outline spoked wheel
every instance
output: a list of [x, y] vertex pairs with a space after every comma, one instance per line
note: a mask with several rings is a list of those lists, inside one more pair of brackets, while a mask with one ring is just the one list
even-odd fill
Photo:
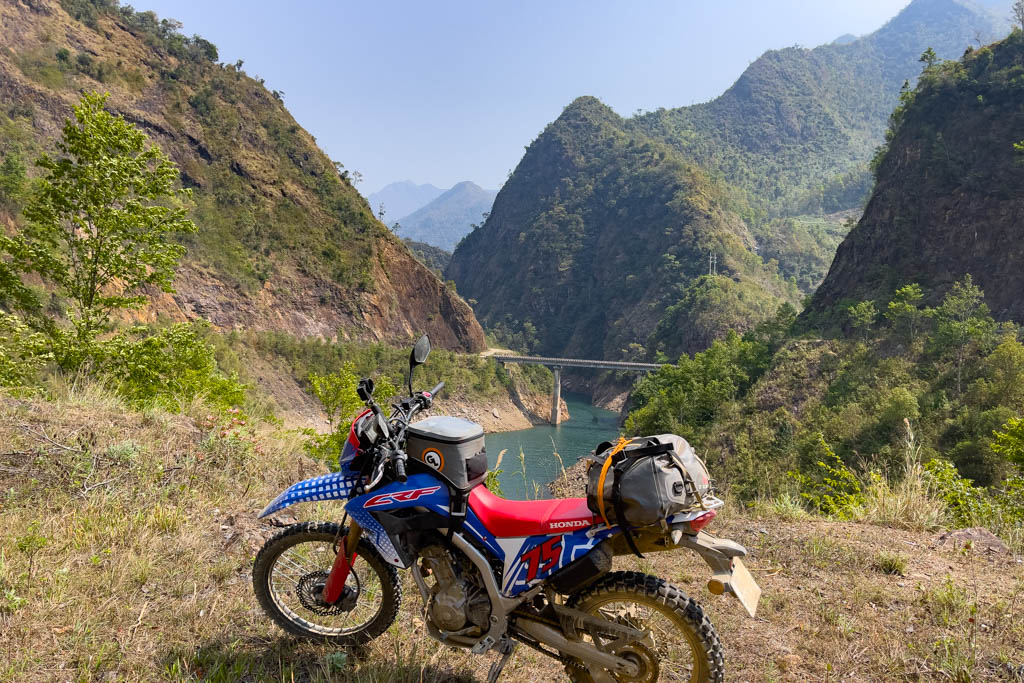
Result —
[[336, 556], [336, 547], [344, 541], [345, 532], [339, 525], [331, 523], [304, 523], [288, 527], [271, 538], [259, 552], [254, 564], [253, 579], [255, 593], [264, 611], [283, 629], [297, 636], [329, 641], [342, 645], [355, 645], [365, 643], [383, 633], [394, 620], [401, 602], [401, 591], [396, 569], [386, 563], [369, 543], [360, 540], [355, 561], [345, 585], [342, 597], [334, 604], [324, 603], [321, 593]]
[[[697, 602], [685, 595], [681, 590], [660, 578], [635, 572], [613, 572], [593, 586], [570, 597], [568, 606], [647, 633], [645, 638], [613, 650], [619, 656], [633, 661], [639, 668], [637, 676], [627, 678], [610, 674], [615, 680], [631, 683], [652, 683], [656, 681], [681, 681], [695, 683], [719, 683], [724, 680], [724, 666], [721, 645], [712, 625]], [[587, 667], [579, 663], [566, 667], [570, 678], [578, 683], [594, 683]]]

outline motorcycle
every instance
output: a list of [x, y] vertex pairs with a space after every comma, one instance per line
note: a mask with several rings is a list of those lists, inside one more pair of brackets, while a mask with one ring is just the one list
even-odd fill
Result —
[[373, 398], [373, 380], [361, 379], [357, 392], [367, 407], [353, 422], [339, 459], [339, 470], [291, 485], [260, 513], [261, 519], [302, 501], [346, 501], [343, 522], [307, 522], [288, 525], [266, 542], [254, 561], [253, 580], [256, 597], [267, 615], [288, 633], [343, 646], [363, 644], [382, 634], [396, 618], [403, 595], [397, 569], [409, 569], [423, 601], [423, 619], [429, 635], [446, 645], [469, 649], [474, 654], [498, 652], [487, 679], [495, 682], [515, 648], [521, 643], [561, 662], [571, 680], [591, 682], [676, 680], [723, 681], [723, 651], [716, 631], [699, 604], [665, 579], [632, 571], [612, 571], [613, 556], [687, 548], [698, 553], [713, 571], [708, 586], [712, 594], [733, 594], [753, 618], [761, 592], [740, 559], [747, 554], [740, 544], [710, 535], [703, 530], [724, 502], [708, 493], [694, 509], [672, 515], [653, 526], [629, 530], [593, 513], [585, 498], [524, 501], [504, 500], [482, 485], [488, 471], [482, 428], [466, 419], [434, 416], [414, 423], [413, 417], [431, 407], [445, 382], [428, 391], [413, 392], [413, 370], [426, 361], [431, 345], [425, 335], [413, 347], [409, 362], [409, 396], [396, 400], [388, 417]]

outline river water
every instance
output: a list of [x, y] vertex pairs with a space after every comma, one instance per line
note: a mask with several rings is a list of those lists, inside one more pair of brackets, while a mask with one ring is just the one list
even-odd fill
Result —
[[[555, 452], [560, 455], [565, 469], [587, 455], [602, 441], [614, 440], [618, 433], [617, 420], [619, 414], [592, 406], [585, 394], [563, 393], [571, 418], [559, 426], [541, 425], [519, 431], [489, 433], [484, 436], [491, 470], [493, 468], [501, 451], [505, 450], [501, 463], [500, 483], [504, 497], [514, 499], [551, 497], [546, 484], [561, 474], [561, 466]], [[522, 471], [525, 464], [525, 477]]]

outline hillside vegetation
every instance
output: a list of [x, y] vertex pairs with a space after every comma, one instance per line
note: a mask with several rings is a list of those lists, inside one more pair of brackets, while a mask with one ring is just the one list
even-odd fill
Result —
[[823, 286], [798, 321], [789, 310], [742, 337], [734, 334], [705, 351], [652, 375], [637, 390], [627, 428], [639, 433], [678, 431], [698, 445], [734, 494], [747, 498], [801, 495], [806, 506], [842, 517], [854, 518], [890, 500], [894, 519], [915, 517], [898, 502], [923, 492], [939, 501], [945, 523], [987, 525], [1017, 546], [1024, 541], [1024, 349], [1014, 293], [1019, 286], [1018, 226], [1012, 215], [1024, 181], [1015, 161], [1020, 132], [1020, 83], [1024, 68], [1024, 34], [1017, 30], [1004, 41], [966, 54], [960, 61], [928, 64], [916, 89], [905, 92], [893, 116], [890, 140], [877, 159], [879, 180], [862, 220], [847, 238]]
[[[746, 327], [771, 315], [781, 301], [797, 299], [796, 288], [783, 280], [754, 253], [754, 239], [740, 217], [725, 208], [720, 186], [666, 145], [624, 132], [622, 119], [595, 98], [579, 98], [531, 144], [516, 171], [501, 190], [486, 224], [468, 235], [459, 246], [447, 271], [465, 297], [476, 300], [475, 310], [485, 324], [519, 330], [528, 321], [535, 329], [538, 352], [610, 359], [639, 353], [629, 345], [645, 345], [649, 354], [662, 350], [672, 354], [700, 349], [732, 327]], [[717, 255], [716, 274], [709, 274], [709, 255]]]
[[816, 318], [827, 319], [845, 303], [868, 299], [879, 301], [903, 284], [916, 281], [925, 289], [928, 303], [933, 303], [956, 281], [969, 272], [986, 293], [986, 301], [997, 320], [1024, 320], [1022, 253], [1019, 215], [1024, 211], [1024, 149], [1020, 145], [1024, 123], [1024, 35], [1019, 30], [1000, 43], [970, 51], [959, 61], [938, 62], [926, 67], [916, 89], [905, 92], [892, 118], [888, 142], [877, 159], [877, 183], [864, 216], [840, 246], [828, 275], [808, 306]]
[[488, 220], [459, 244], [447, 272], [485, 324], [522, 334], [527, 323], [536, 328], [540, 350], [553, 355], [598, 354], [607, 358], [656, 357], [700, 350], [732, 328], [747, 330], [771, 316], [780, 302], [794, 303], [817, 287], [871, 187], [869, 164], [903, 84], [917, 78], [920, 55], [930, 47], [938, 58], [957, 57], [972, 40], [993, 40], [1006, 31], [1007, 21], [990, 9], [961, 0], [914, 0], [883, 28], [863, 38], [807, 49], [796, 47], [768, 52], [748, 67], [732, 87], [710, 103], [620, 117], [594, 98], [578, 98], [533, 142], [497, 198]]
[[177, 24], [108, 0], [35, 0], [0, 5], [4, 36], [0, 57], [0, 161], [6, 177], [0, 220], [9, 227], [18, 223], [18, 186], [36, 174], [30, 163], [43, 151], [53, 151], [53, 140], [81, 90], [111, 93], [106, 106], [139, 127], [167, 152], [180, 169], [185, 186], [193, 190], [191, 216], [201, 229], [181, 240], [188, 250], [174, 283], [176, 292], [159, 296], [142, 319], [208, 319], [220, 328], [286, 329], [298, 335], [405, 341], [426, 330], [440, 347], [469, 350], [483, 349], [483, 334], [466, 303], [410, 255], [404, 245], [377, 221], [353, 185], [353, 175], [324, 154], [284, 108], [283, 96], [244, 72], [242, 63], [219, 65], [216, 47], [202, 38], [180, 35]]

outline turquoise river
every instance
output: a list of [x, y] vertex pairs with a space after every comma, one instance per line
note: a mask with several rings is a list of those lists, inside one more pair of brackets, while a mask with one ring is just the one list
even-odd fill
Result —
[[587, 395], [563, 393], [571, 418], [560, 425], [540, 425], [529, 429], [507, 432], [486, 433], [485, 440], [490, 467], [494, 468], [500, 452], [505, 451], [500, 466], [499, 482], [505, 498], [547, 498], [551, 496], [546, 484], [560, 475], [562, 466], [555, 454], [557, 452], [566, 468], [588, 454], [602, 441], [613, 440], [618, 433], [617, 413], [590, 405]]

